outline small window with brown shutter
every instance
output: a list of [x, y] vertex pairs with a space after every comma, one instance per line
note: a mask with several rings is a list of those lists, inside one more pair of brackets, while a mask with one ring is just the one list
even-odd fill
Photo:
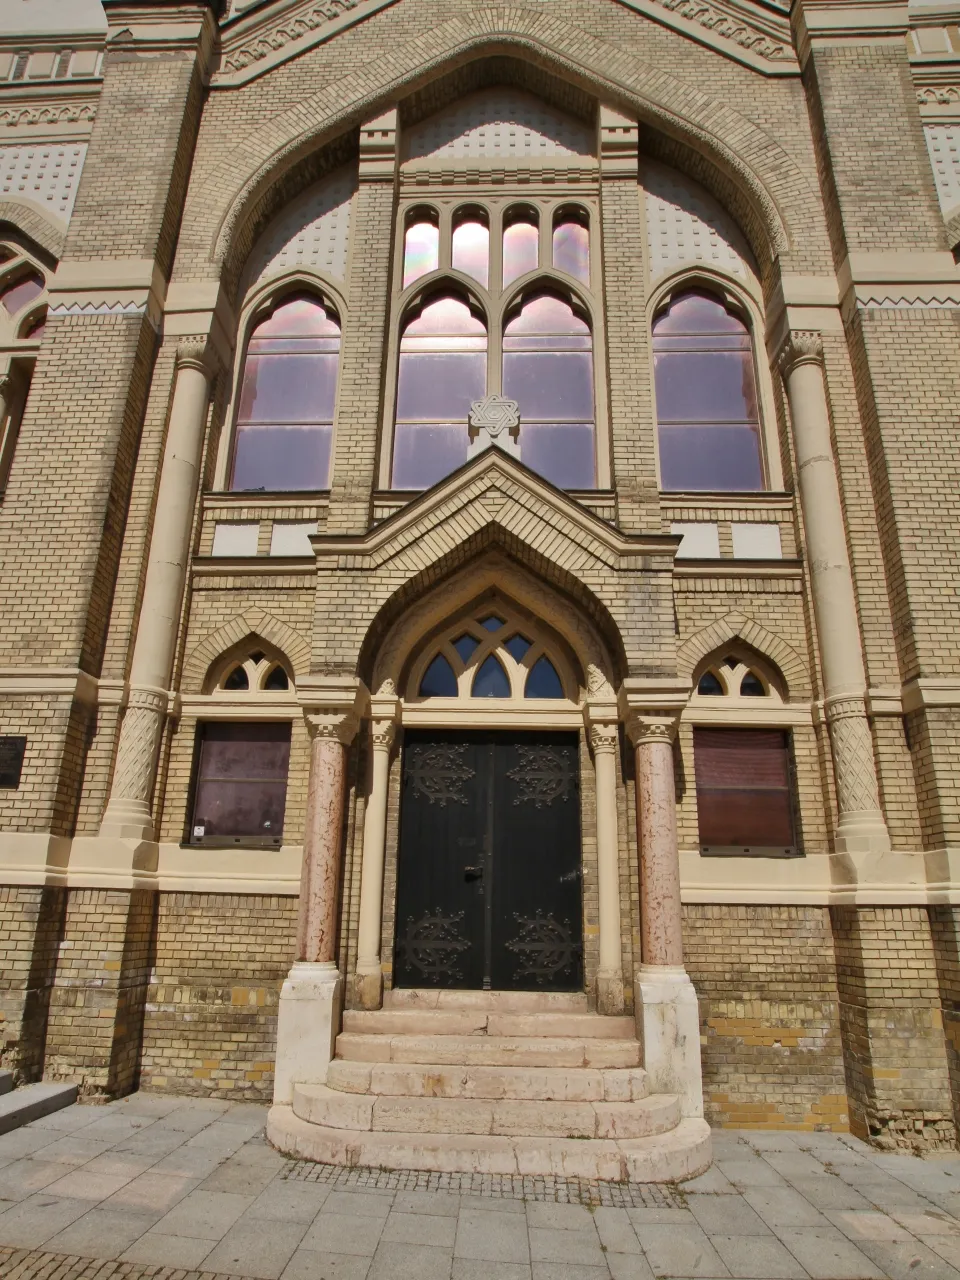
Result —
[[195, 781], [189, 842], [195, 844], [279, 847], [282, 841], [291, 735], [291, 723], [252, 722], [248, 723], [208, 722], [198, 727]]
[[794, 825], [790, 734], [781, 730], [754, 729], [696, 728], [694, 732], [695, 769], [701, 853], [712, 855], [792, 856], [797, 854]]

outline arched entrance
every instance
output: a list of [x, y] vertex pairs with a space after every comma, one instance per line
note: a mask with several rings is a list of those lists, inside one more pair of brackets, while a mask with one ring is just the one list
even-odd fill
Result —
[[398, 847], [396, 922], [392, 972], [394, 986], [500, 990], [583, 990], [583, 913], [579, 731], [583, 724], [575, 659], [549, 627], [496, 593], [486, 595], [426, 639], [407, 667]]

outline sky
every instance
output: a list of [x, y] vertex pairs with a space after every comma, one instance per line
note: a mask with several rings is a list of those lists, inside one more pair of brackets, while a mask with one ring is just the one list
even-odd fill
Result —
[[102, 32], [106, 30], [106, 19], [99, 0], [0, 0], [0, 35], [29, 34]]

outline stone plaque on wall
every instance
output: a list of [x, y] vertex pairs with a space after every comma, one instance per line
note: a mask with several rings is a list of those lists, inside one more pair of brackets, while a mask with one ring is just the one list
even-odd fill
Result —
[[0, 788], [6, 788], [15, 789], [19, 787], [27, 740], [25, 736], [0, 736]]

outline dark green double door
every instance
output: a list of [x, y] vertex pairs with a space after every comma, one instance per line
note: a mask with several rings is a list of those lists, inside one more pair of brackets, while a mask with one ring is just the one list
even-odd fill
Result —
[[578, 743], [576, 733], [407, 731], [404, 738], [394, 982], [396, 986], [510, 990], [579, 990], [583, 988], [581, 858]]

